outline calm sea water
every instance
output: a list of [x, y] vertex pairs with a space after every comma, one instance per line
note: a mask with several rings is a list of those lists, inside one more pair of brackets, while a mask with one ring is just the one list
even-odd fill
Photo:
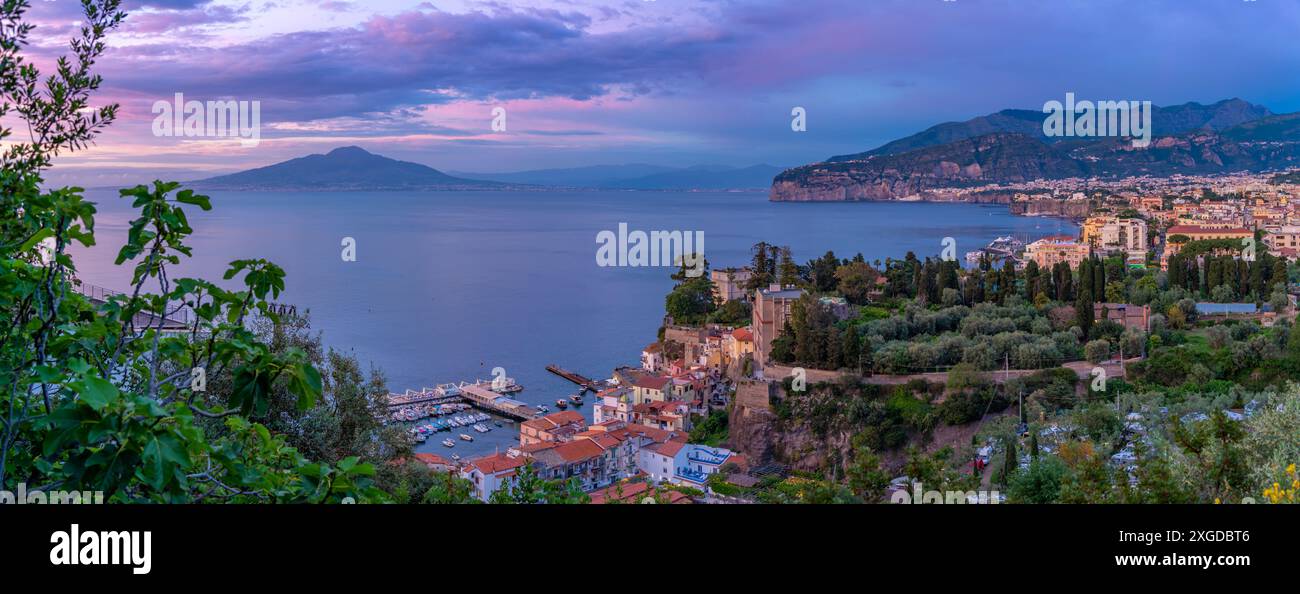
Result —
[[[861, 252], [869, 260], [902, 257], [909, 249], [921, 256], [939, 254], [943, 237], [955, 237], [959, 256], [1005, 234], [1029, 239], [1076, 230], [1072, 224], [1054, 219], [1015, 217], [1004, 206], [924, 203], [770, 203], [765, 193], [609, 192], [539, 193], [290, 193], [214, 192], [211, 213], [191, 212], [195, 256], [171, 276], [201, 276], [218, 282], [230, 260], [265, 256], [287, 270], [287, 291], [279, 301], [309, 310], [326, 343], [382, 368], [393, 391], [490, 376], [498, 365], [526, 388], [516, 398], [547, 406], [574, 392], [574, 386], [544, 370], [549, 362], [600, 379], [618, 365], [637, 365], [641, 348], [654, 340], [663, 315], [664, 296], [672, 287], [669, 268], [601, 268], [595, 261], [596, 234], [627, 222], [629, 229], [704, 231], [706, 257], [713, 268], [746, 264], [750, 247], [759, 240], [789, 246], [800, 263], [832, 250], [842, 258]], [[90, 283], [123, 291], [129, 281], [129, 268], [112, 265], [132, 214], [127, 201], [107, 191], [89, 193], [99, 205], [96, 247], [76, 254], [82, 279]], [[517, 432], [508, 426], [454, 447], [462, 456], [512, 444]], [[357, 261], [344, 263], [340, 256], [343, 237], [356, 239]], [[445, 453], [440, 434], [420, 449]], [[590, 416], [590, 397], [582, 410]]]

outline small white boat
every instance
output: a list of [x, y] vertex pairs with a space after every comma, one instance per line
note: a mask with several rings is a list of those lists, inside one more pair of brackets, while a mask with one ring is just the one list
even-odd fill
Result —
[[448, 439], [444, 439], [442, 442], [443, 445], [450, 448], [455, 446], [455, 442], [449, 438]]
[[463, 433], [459, 435], [460, 439], [461, 439], [468, 442], [472, 442], [474, 439], [473, 437], [467, 434]]
[[450, 457], [454, 461], [459, 461], [461, 458], [459, 454], [454, 454]]

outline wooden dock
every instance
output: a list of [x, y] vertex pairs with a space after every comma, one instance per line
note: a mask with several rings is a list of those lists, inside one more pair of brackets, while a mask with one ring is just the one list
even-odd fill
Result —
[[471, 404], [486, 411], [519, 420], [527, 421], [542, 416], [535, 407], [500, 394], [481, 384], [471, 384], [466, 382], [459, 386], [463, 398]]
[[592, 380], [574, 372], [563, 369], [553, 364], [546, 367], [548, 371], [572, 382], [581, 387], [584, 391], [589, 390], [594, 392], [598, 391], [604, 385], [603, 381]]

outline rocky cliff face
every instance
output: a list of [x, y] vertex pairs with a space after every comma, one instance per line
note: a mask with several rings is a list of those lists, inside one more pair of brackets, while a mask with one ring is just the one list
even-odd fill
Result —
[[[840, 410], [849, 399], [825, 384], [811, 385], [807, 393], [793, 397], [785, 393], [781, 385], [746, 381], [738, 386], [736, 401], [730, 414], [728, 444], [732, 449], [742, 452], [753, 462], [762, 463], [775, 461], [792, 470], [816, 472], [851, 459], [852, 441], [854, 426]], [[773, 403], [783, 403], [778, 407]]]
[[[728, 444], [732, 449], [744, 453], [752, 462], [763, 463], [775, 461], [792, 470], [815, 472], [822, 470], [831, 462], [838, 463], [851, 458], [851, 433], [843, 430], [818, 431], [813, 424], [800, 415], [782, 419], [768, 407], [743, 404], [738, 401], [729, 418], [729, 431]], [[774, 397], [785, 398], [777, 385]]]

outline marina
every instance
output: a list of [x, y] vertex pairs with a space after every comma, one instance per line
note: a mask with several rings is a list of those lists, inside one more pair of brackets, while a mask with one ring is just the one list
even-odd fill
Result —
[[524, 402], [515, 396], [524, 387], [511, 378], [500, 376], [487, 380], [452, 382], [388, 395], [388, 415], [384, 420], [385, 424], [398, 423], [407, 431], [416, 445], [417, 451], [452, 450], [469, 457], [519, 447], [517, 424], [543, 416], [556, 410], [576, 410], [583, 413], [585, 390], [606, 385], [607, 381], [591, 379], [552, 365], [547, 370], [579, 386], [579, 391], [557, 398], [545, 404]]
[[[440, 384], [434, 388], [423, 388], [419, 391], [409, 390], [402, 394], [389, 394], [390, 420], [396, 422], [409, 422], [433, 416], [441, 416], [466, 410], [472, 407], [516, 420], [528, 420], [539, 416], [539, 410], [521, 401], [506, 397], [505, 394], [522, 391], [523, 387], [510, 378], [502, 378], [493, 381], [481, 380], [472, 383], [467, 382]], [[478, 420], [486, 421], [489, 417]]]

